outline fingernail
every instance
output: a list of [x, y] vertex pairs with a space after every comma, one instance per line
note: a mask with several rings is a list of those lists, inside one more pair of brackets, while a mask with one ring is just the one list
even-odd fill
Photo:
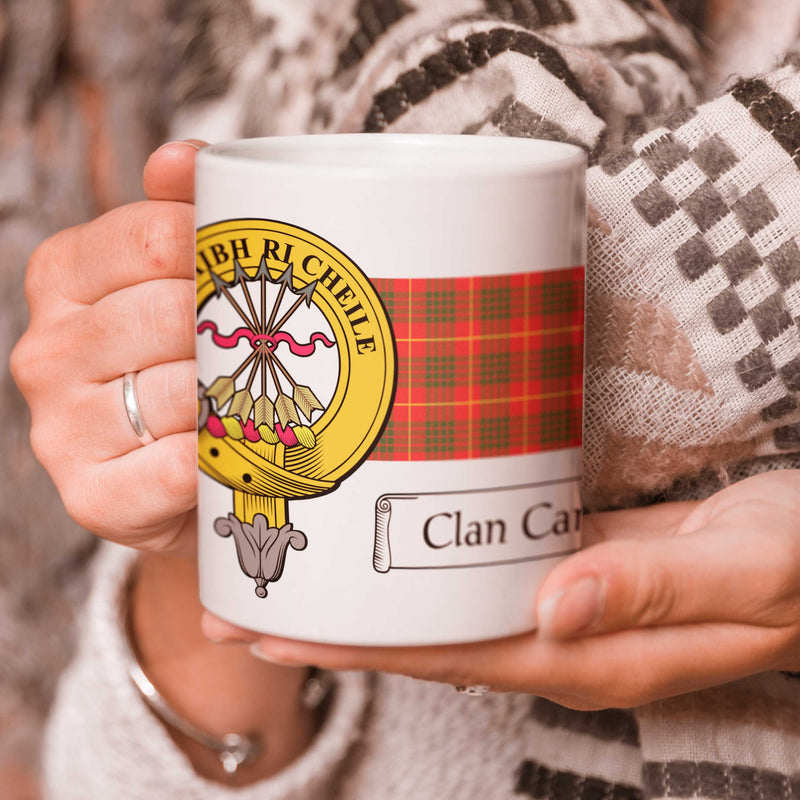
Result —
[[605, 602], [605, 587], [603, 582], [595, 577], [585, 577], [539, 602], [538, 612], [539, 634], [546, 638], [564, 638], [588, 631], [598, 623], [603, 614]]
[[158, 150], [175, 145], [187, 145], [197, 150], [199, 150], [201, 146], [197, 141], [193, 140], [176, 140], [165, 143], [158, 147]]
[[260, 642], [254, 642], [249, 647], [250, 653], [255, 657], [266, 662], [283, 666], [306, 666], [294, 660], [270, 652], [266, 652], [262, 647]]

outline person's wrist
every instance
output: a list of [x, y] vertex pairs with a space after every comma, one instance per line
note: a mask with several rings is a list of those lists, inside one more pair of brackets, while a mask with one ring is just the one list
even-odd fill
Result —
[[[197, 727], [219, 736], [233, 732], [255, 732], [264, 742], [264, 753], [256, 763], [241, 767], [234, 781], [238, 784], [248, 783], [274, 774], [300, 755], [309, 744], [317, 727], [316, 713], [302, 707], [301, 694], [308, 674], [307, 669], [274, 665], [253, 658], [244, 646], [211, 644], [202, 634], [200, 624], [202, 609], [198, 597], [196, 565], [188, 560], [152, 553], [142, 553], [133, 576], [130, 602], [131, 632], [141, 665], [160, 694], [177, 713]], [[172, 737], [191, 760], [196, 770], [204, 776], [229, 782], [216, 755], [167, 725]]]

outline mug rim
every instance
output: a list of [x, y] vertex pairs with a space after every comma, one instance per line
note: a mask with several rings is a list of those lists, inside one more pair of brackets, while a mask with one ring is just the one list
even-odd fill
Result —
[[330, 177], [412, 176], [416, 178], [425, 176], [450, 177], [560, 173], [587, 166], [586, 151], [573, 144], [548, 140], [513, 137], [441, 134], [409, 134], [349, 133], [345, 134], [311, 134], [240, 139], [213, 144], [199, 150], [198, 159], [202, 166], [219, 165], [255, 170], [276, 171]]

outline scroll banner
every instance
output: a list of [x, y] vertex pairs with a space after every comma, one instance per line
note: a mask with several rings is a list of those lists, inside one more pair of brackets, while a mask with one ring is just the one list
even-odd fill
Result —
[[[392, 569], [428, 569], [465, 568], [543, 560], [566, 556], [580, 548], [581, 506], [579, 492], [580, 477], [574, 477], [556, 481], [483, 490], [445, 493], [385, 494], [378, 498], [375, 508], [375, 537], [373, 566], [378, 573], [385, 573]], [[496, 510], [494, 514], [487, 514], [485, 509], [490, 506]]]

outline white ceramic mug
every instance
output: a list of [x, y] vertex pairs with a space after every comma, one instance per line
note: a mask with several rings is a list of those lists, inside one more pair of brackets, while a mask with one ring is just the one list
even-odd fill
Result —
[[464, 642], [516, 634], [534, 628], [536, 591], [550, 568], [579, 547], [585, 233], [585, 156], [579, 148], [562, 143], [486, 137], [360, 134], [246, 140], [204, 148], [197, 159], [197, 239], [200, 591], [205, 608], [240, 626], [281, 636], [332, 643], [401, 645]]

